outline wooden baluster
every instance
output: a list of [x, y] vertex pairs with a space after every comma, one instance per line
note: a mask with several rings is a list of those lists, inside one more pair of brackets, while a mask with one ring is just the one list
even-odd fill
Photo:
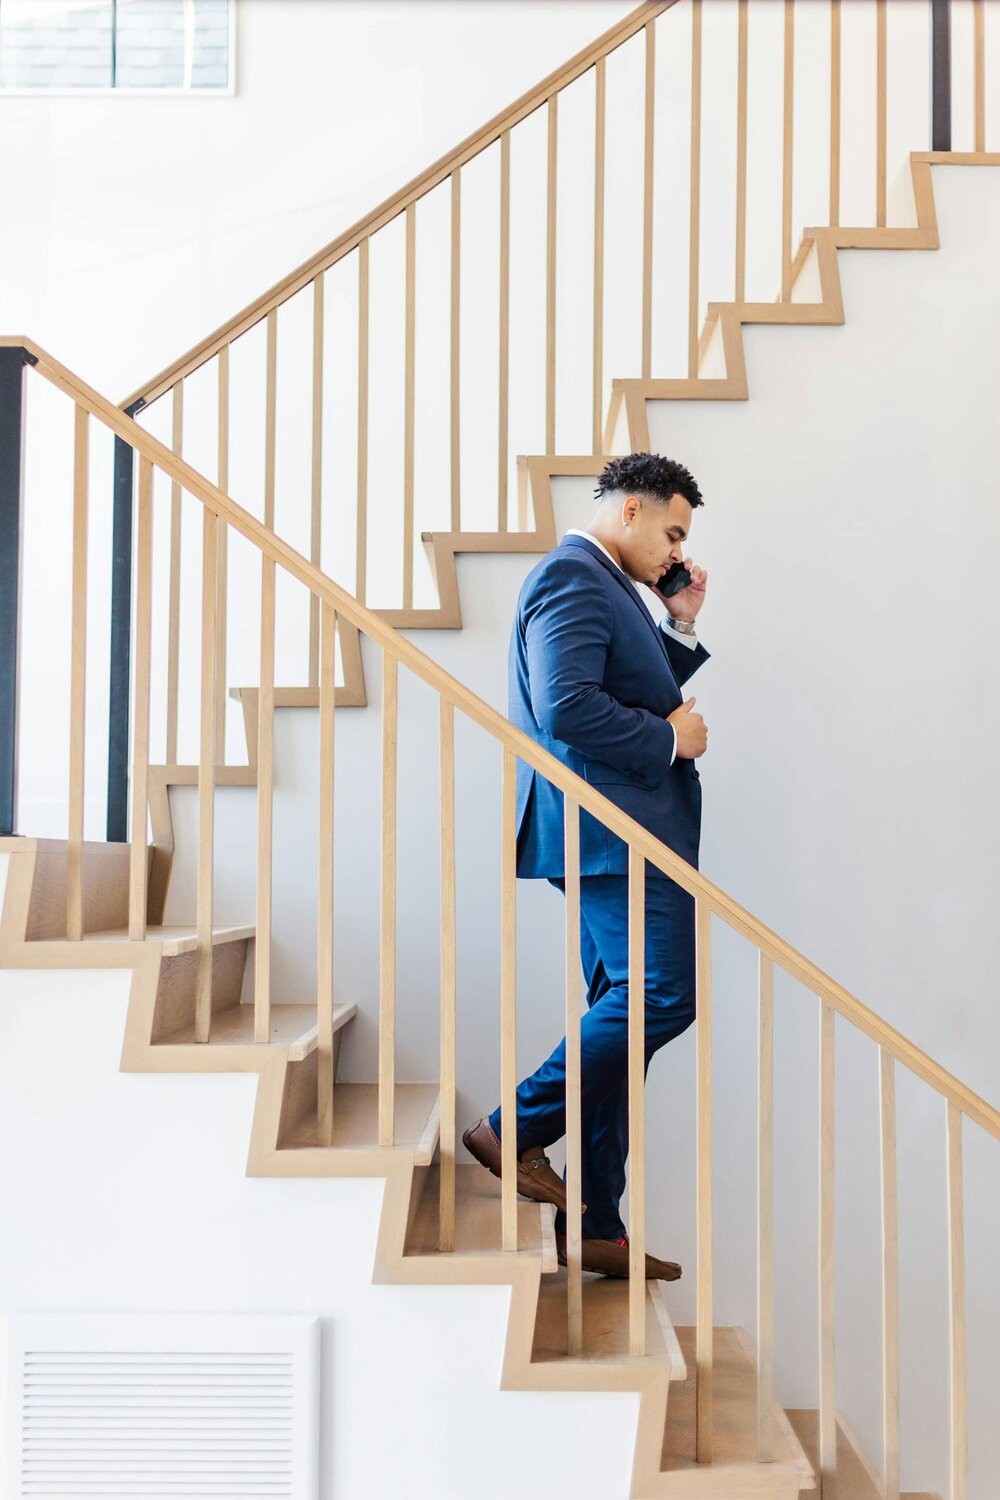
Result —
[[783, 128], [782, 244], [781, 301], [791, 300], [793, 167], [794, 82], [794, 0], [784, 0]]
[[711, 940], [711, 911], [702, 901], [696, 901], [696, 1156], [697, 1276], [696, 1299], [696, 1458], [701, 1463], [712, 1462], [713, 1450], [713, 1150]]
[[[180, 634], [181, 549], [182, 545], [182, 495], [180, 483], [174, 480], [171, 484], [170, 559], [168, 608], [168, 668], [167, 672], [166, 761], [172, 765], [177, 763], [178, 751], [179, 644]], [[183, 445], [183, 407], [184, 383], [183, 378], [173, 386], [172, 425], [172, 451], [180, 457]]]
[[501, 1149], [502, 1246], [505, 1251], [517, 1251], [518, 1243], [516, 1171], [517, 1167], [516, 1058], [516, 754], [504, 746], [502, 762], [501, 907]]
[[746, 243], [747, 142], [748, 14], [748, 0], [738, 0], [738, 83], [737, 106], [737, 172], [735, 301], [745, 301]]
[[645, 860], [630, 845], [628, 879], [628, 1116], [629, 1172], [629, 1339], [631, 1356], [640, 1357], [646, 1354], [645, 1323], [646, 1293], [645, 1266], [645, 1113], [644, 1109], [645, 1055]]
[[547, 212], [546, 328], [546, 454], [553, 454], [555, 449], [556, 381], [556, 252], [557, 210], [557, 95], [553, 93], [548, 102]]
[[215, 744], [216, 674], [217, 537], [224, 524], [208, 507], [203, 507], [200, 720], [198, 779], [198, 855], [196, 901], [197, 950], [195, 996], [195, 1036], [198, 1043], [210, 1042], [212, 1009], [213, 952], [214, 803], [216, 751]]
[[985, 152], [985, 8], [984, 0], [974, 0], [973, 10], [974, 18], [974, 150], [978, 153]]
[[[218, 765], [225, 764], [226, 756], [227, 681], [228, 563], [228, 527], [220, 523], [218, 535], [216, 633], [216, 756]], [[219, 352], [218, 371], [218, 487], [228, 495], [229, 479], [229, 346], [225, 345]]]
[[879, 1048], [883, 1306], [883, 1378], [884, 1500], [900, 1500], [900, 1415], [898, 1218], [894, 1058], [885, 1048]]
[[950, 1340], [949, 1363], [950, 1403], [950, 1500], [967, 1500], [967, 1387], [966, 1354], [964, 1197], [963, 1189], [962, 1114], [956, 1105], [948, 1101], [946, 1111], [948, 1222], [949, 1326]]
[[757, 1457], [760, 1462], [772, 1462], [774, 1457], [774, 1093], [773, 1083], [774, 1053], [774, 965], [770, 957], [758, 952], [758, 1108], [757, 1173], [758, 1261], [757, 1318], [758, 1371], [757, 1382]]
[[594, 276], [592, 407], [592, 450], [595, 456], [603, 453], [603, 329], [604, 307], [605, 153], [606, 125], [606, 88], [605, 61], [602, 56], [595, 64], [595, 183], [594, 206]]
[[451, 199], [451, 249], [450, 388], [451, 492], [451, 531], [459, 531], [461, 527], [460, 419], [460, 305], [461, 243], [461, 192], [460, 169], [456, 166], [451, 175], [452, 192]]
[[334, 849], [335, 725], [336, 673], [335, 663], [336, 613], [332, 606], [323, 601], [321, 615], [319, 678], [319, 845], [317, 923], [317, 1112], [319, 1145], [330, 1146], [333, 1140], [333, 1031]]
[[441, 1103], [438, 1248], [443, 1252], [454, 1250], [455, 1222], [456, 1140], [456, 890], [454, 707], [442, 696], [439, 701], [440, 723], [440, 1084]]
[[89, 415], [85, 408], [76, 404], [74, 428], [74, 467], [72, 561], [71, 646], [69, 746], [69, 781], [66, 902], [66, 936], [72, 942], [83, 937], [83, 886], [82, 873], [85, 795], [86, 679]]
[[273, 308], [267, 313], [266, 328], [267, 340], [266, 355], [265, 460], [264, 511], [264, 522], [267, 527], [274, 529], [275, 511], [276, 434], [277, 320], [277, 310]]
[[406, 244], [405, 249], [405, 369], [404, 392], [404, 434], [403, 609], [413, 609], [414, 536], [414, 424], [415, 402], [415, 275], [416, 235], [415, 204], [409, 203], [405, 211]]
[[386, 1147], [394, 1144], [396, 963], [396, 862], [398, 707], [398, 662], [387, 652], [383, 652], [381, 840], [380, 954], [379, 1054], [379, 1144]]
[[369, 365], [369, 242], [367, 238], [359, 244], [359, 322], [358, 345], [358, 427], [356, 569], [355, 593], [359, 603], [366, 603], [367, 567], [367, 513], [368, 445]]
[[828, 1003], [820, 1001], [819, 1134], [819, 1388], [820, 1396], [819, 1417], [820, 1495], [826, 1500], [835, 1497], [837, 1425], [836, 1395], [835, 1278], [835, 1012]]
[[140, 456], [137, 498], [136, 555], [136, 599], [133, 698], [133, 741], [132, 752], [130, 838], [129, 935], [132, 941], [143, 941], [146, 935], [148, 871], [147, 866], [148, 790], [152, 598], [152, 485], [153, 469], [149, 459]]
[[255, 1041], [262, 1044], [270, 1040], [270, 977], [272, 898], [273, 774], [274, 673], [275, 651], [275, 563], [271, 558], [261, 555], [261, 603], [257, 762], [258, 812], [255, 965], [254, 975]]
[[[324, 366], [324, 273], [320, 272], [314, 279], [312, 386], [311, 477], [310, 560], [318, 569], [321, 564], [322, 536], [323, 388]], [[309, 685], [316, 686], [319, 678], [320, 624], [320, 599], [310, 592], [309, 655]]]
[[[644, 137], [643, 144], [643, 251], [642, 274], [642, 378], [649, 379], [651, 373], [652, 300], [653, 200], [655, 70], [655, 26], [652, 20], [645, 25]], [[697, 10], [700, 0], [693, 0]]]
[[830, 96], [830, 146], [829, 222], [831, 227], [839, 226], [840, 198], [841, 114], [841, 23], [840, 0], [831, 0], [831, 73]]
[[[273, 744], [276, 584], [274, 560], [262, 554], [261, 577], [260, 673], [258, 709], [258, 829], [255, 970], [255, 1040], [262, 1045], [270, 1040], [270, 980], [271, 958], [273, 805]], [[267, 314], [267, 370], [266, 381], [264, 523], [273, 529], [275, 505], [277, 320], [276, 309]]]
[[876, 227], [884, 227], [886, 222], [887, 86], [887, 45], [886, 0], [876, 0], [876, 25], [877, 31], [876, 60]]
[[[702, 49], [702, 0], [692, 0], [692, 70], [691, 93], [690, 169], [689, 266], [688, 347], [688, 378], [694, 379], [698, 377], [699, 312], [700, 280], [701, 101]], [[647, 29], [651, 33], [651, 24]]]
[[498, 530], [502, 533], [508, 531], [509, 449], [509, 363], [510, 299], [510, 132], [504, 131], [500, 140], [500, 204], [499, 367], [498, 458]]
[[567, 1301], [568, 1338], [567, 1354], [580, 1357], [583, 1350], [582, 1258], [582, 1117], [581, 1084], [581, 957], [580, 821], [578, 804], [564, 796], [565, 856], [566, 1089]]

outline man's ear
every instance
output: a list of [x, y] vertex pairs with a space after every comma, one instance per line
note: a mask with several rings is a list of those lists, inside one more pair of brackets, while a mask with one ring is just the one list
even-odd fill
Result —
[[625, 498], [622, 508], [622, 513], [623, 521], [629, 522], [632, 521], [641, 509], [641, 502], [637, 496], [630, 495]]

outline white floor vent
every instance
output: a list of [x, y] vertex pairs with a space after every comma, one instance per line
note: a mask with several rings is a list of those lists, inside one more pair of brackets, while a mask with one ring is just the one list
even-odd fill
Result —
[[285, 1500], [316, 1500], [318, 1469], [319, 1326], [315, 1318], [296, 1316], [26, 1315], [9, 1319], [9, 1423], [12, 1500], [111, 1500], [115, 1497], [281, 1497]]

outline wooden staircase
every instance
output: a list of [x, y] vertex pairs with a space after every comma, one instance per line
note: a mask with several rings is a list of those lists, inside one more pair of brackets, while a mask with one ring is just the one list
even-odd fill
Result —
[[[752, 1345], [742, 1328], [715, 1327], [715, 1459], [710, 1466], [695, 1461], [696, 1365], [693, 1328], [674, 1326], [661, 1283], [646, 1284], [646, 1356], [629, 1355], [628, 1282], [586, 1274], [583, 1352], [566, 1355], [566, 1272], [557, 1264], [552, 1207], [519, 1201], [517, 1253], [502, 1250], [500, 1184], [477, 1164], [457, 1166], [454, 1251], [438, 1250], [440, 1092], [436, 1083], [396, 1083], [396, 1144], [378, 1147], [378, 1086], [335, 1081], [332, 1145], [317, 1144], [315, 1006], [274, 1003], [269, 1043], [255, 1045], [247, 959], [253, 926], [220, 926], [214, 931], [213, 1026], [209, 1044], [194, 1043], [196, 934], [188, 926], [151, 926], [144, 941], [128, 940], [128, 847], [87, 842], [83, 855], [85, 937], [78, 944], [65, 939], [66, 845], [58, 840], [3, 839], [0, 850], [9, 860], [0, 927], [0, 966], [7, 968], [127, 968], [133, 971], [120, 1067], [129, 1072], [255, 1072], [259, 1075], [246, 1170], [250, 1176], [317, 1177], [383, 1177], [386, 1182], [372, 1278], [377, 1284], [508, 1284], [512, 1291], [501, 1382], [503, 1390], [635, 1391], [641, 1398], [630, 1492], [633, 1497], [704, 1497], [708, 1500], [789, 1499], [816, 1489], [816, 1412], [775, 1408], [774, 1460], [757, 1462], [756, 1364]], [[873, 1466], [841, 1419], [838, 1431], [838, 1500], [876, 1500], [881, 1494]], [[334, 1008], [335, 1056], [358, 1006], [343, 1004]], [[903, 1500], [935, 1500], [928, 1494], [911, 1494]]]

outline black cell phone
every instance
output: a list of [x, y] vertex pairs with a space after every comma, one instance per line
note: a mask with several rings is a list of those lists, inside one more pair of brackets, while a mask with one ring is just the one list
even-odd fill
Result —
[[692, 575], [683, 563], [675, 562], [655, 586], [664, 598], [669, 598], [690, 585], [692, 581]]

